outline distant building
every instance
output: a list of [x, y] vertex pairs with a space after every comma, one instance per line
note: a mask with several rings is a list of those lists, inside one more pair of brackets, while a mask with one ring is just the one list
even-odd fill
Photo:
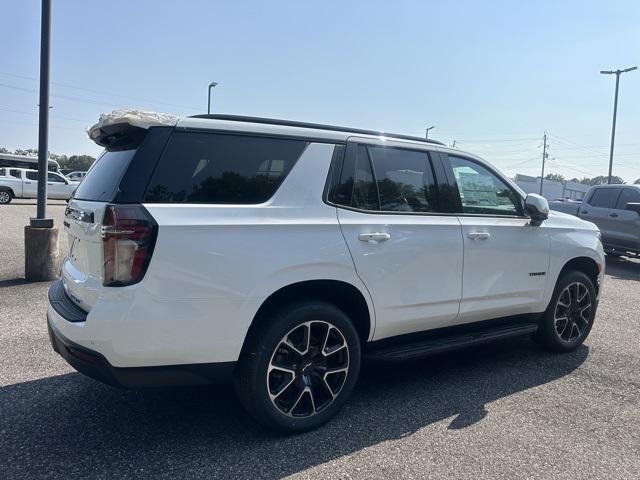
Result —
[[[545, 179], [543, 183], [543, 190], [542, 195], [548, 200], [568, 199], [575, 200], [582, 200], [584, 196], [591, 186], [571, 181], [559, 182]], [[534, 177], [520, 174], [516, 174], [514, 180], [519, 187], [523, 189], [526, 193], [534, 193], [538, 194], [540, 191], [540, 177]]]
[[[24, 155], [20, 155], [4, 153], [0, 153], [0, 167], [10, 167], [17, 168], [38, 169], [38, 158]], [[54, 160], [48, 160], [48, 169], [52, 171], [59, 171], [60, 165]]]

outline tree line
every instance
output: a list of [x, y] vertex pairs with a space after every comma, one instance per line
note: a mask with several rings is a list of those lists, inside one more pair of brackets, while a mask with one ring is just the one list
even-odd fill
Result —
[[[96, 159], [92, 156], [88, 155], [70, 155], [49, 153], [49, 159], [58, 162], [62, 170], [83, 171], [87, 171]], [[38, 153], [38, 149], [17, 149], [14, 151], [10, 151], [4, 147], [0, 147], [0, 153], [5, 153], [9, 154], [22, 155], [37, 157]]]
[[[608, 184], [608, 176], [597, 176], [592, 178], [584, 177], [580, 179], [576, 178], [566, 179], [563, 175], [554, 173], [550, 173], [545, 176], [545, 179], [563, 183], [566, 181], [574, 182], [592, 186], [595, 185]], [[617, 176], [612, 176], [611, 179], [612, 179], [611, 183], [616, 184], [624, 184], [625, 182], [623, 179]], [[636, 184], [640, 184], [640, 178], [633, 183]]]

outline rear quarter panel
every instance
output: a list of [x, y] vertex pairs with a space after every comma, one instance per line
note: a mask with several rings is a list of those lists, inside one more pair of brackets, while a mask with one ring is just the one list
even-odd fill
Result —
[[345, 281], [357, 287], [367, 299], [373, 321], [373, 308], [364, 286], [358, 278], [338, 224], [335, 208], [322, 203], [323, 190], [334, 148], [333, 144], [311, 143], [271, 200], [263, 205], [204, 205], [144, 204], [159, 225], [158, 237], [151, 263], [128, 316], [132, 322], [153, 324], [154, 330], [146, 329], [145, 344], [151, 350], [161, 351], [173, 363], [192, 363], [236, 360], [248, 329], [259, 307], [267, 297], [284, 286], [306, 280], [325, 279]]

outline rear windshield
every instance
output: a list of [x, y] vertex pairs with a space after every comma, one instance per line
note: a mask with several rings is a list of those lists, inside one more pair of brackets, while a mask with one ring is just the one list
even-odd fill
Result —
[[74, 197], [81, 200], [98, 201], [109, 202], [113, 200], [117, 192], [120, 181], [137, 149], [129, 149], [131, 150], [113, 151], [106, 151], [98, 158], [76, 190]]
[[145, 197], [145, 203], [204, 203], [227, 204], [256, 204], [265, 202], [272, 196], [290, 171], [308, 144], [306, 141], [286, 139], [210, 133], [176, 132], [171, 137], [153, 175]]

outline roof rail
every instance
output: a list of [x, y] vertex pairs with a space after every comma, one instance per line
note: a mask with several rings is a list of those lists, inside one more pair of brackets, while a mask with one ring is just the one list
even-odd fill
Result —
[[440, 141], [407, 135], [389, 133], [371, 130], [353, 128], [338, 126], [322, 124], [277, 119], [257, 117], [237, 115], [217, 114], [200, 114], [189, 116], [189, 118], [194, 118], [222, 120], [277, 125], [325, 130], [378, 136], [384, 136], [390, 138], [416, 141], [421, 142], [440, 145], [445, 145]]

